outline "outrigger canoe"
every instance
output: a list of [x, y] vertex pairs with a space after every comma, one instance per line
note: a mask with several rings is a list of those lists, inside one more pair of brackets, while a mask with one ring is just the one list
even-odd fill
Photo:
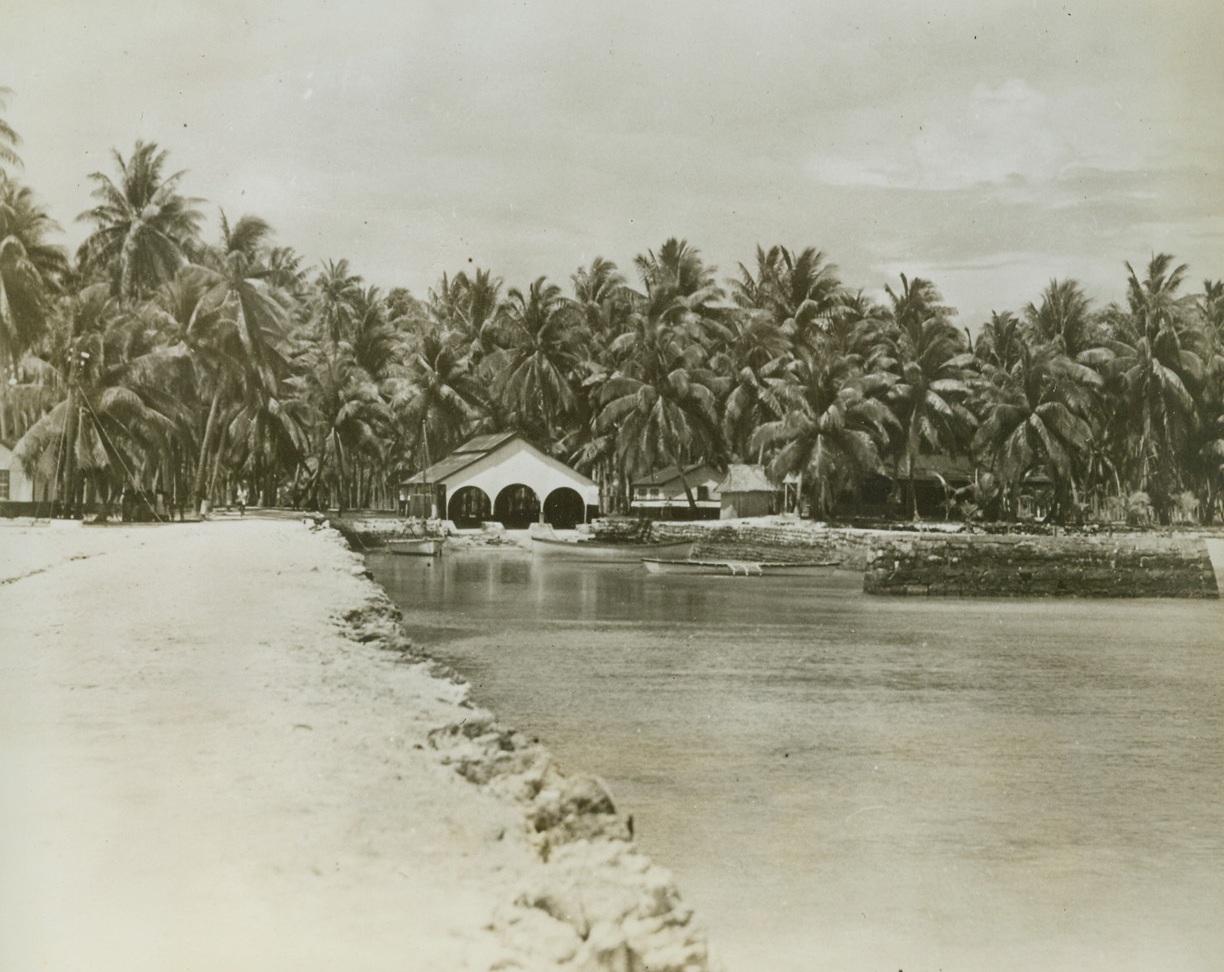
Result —
[[646, 557], [685, 558], [690, 554], [693, 544], [691, 540], [641, 543], [607, 542], [592, 540], [580, 540], [572, 541], [536, 536], [531, 537], [531, 548], [534, 553], [551, 558], [608, 562], [637, 563]]
[[756, 576], [771, 575], [804, 576], [826, 572], [839, 565], [838, 561], [813, 562], [769, 563], [734, 560], [699, 560], [685, 559], [681, 560], [642, 558], [642, 564], [648, 572], [662, 574], [709, 574], [739, 576]]
[[421, 537], [417, 538], [403, 538], [388, 540], [386, 546], [391, 553], [401, 555], [434, 557], [441, 554], [445, 538], [441, 537]]

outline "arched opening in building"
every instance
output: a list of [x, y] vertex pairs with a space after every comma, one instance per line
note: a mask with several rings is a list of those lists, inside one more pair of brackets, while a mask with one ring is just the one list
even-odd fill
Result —
[[537, 495], [530, 487], [520, 483], [516, 483], [507, 486], [498, 493], [493, 508], [493, 518], [499, 521], [508, 529], [525, 529], [539, 520], [540, 504]]
[[463, 529], [476, 527], [492, 517], [492, 504], [487, 494], [477, 486], [465, 486], [456, 491], [451, 497], [447, 509], [447, 518]]
[[580, 494], [574, 489], [567, 487], [559, 487], [548, 494], [544, 503], [543, 510], [545, 522], [558, 529], [571, 529], [585, 520], [585, 504]]

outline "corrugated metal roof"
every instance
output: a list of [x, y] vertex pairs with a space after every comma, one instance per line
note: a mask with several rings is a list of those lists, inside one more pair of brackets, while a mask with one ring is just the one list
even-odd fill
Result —
[[511, 431], [474, 437], [455, 449], [445, 458], [408, 478], [404, 484], [427, 484], [444, 482], [448, 478], [492, 452], [508, 441], [516, 437], [517, 433]]
[[419, 484], [443, 482], [450, 476], [483, 457], [486, 453], [453, 454], [422, 471], [415, 474], [405, 482], [411, 484]]
[[736, 492], [773, 492], [777, 490], [776, 486], [769, 481], [765, 474], [762, 466], [743, 464], [731, 464], [728, 468], [727, 476], [717, 487], [720, 494]]
[[451, 455], [474, 453], [489, 453], [507, 441], [515, 437], [516, 433], [512, 431], [499, 433], [477, 436], [455, 449]]

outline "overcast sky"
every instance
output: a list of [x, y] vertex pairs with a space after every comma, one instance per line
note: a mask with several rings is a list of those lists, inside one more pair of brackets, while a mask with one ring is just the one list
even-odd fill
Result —
[[819, 246], [850, 286], [876, 293], [901, 272], [931, 277], [973, 328], [994, 309], [1020, 309], [1052, 278], [1078, 277], [1099, 304], [1123, 297], [1124, 267], [1165, 249], [1191, 265], [1191, 280], [1224, 277], [1224, 59], [1224, 5], [1217, 0], [850, 2], [501, 2], [324, 2], [320, 0], [8, 2], [0, 23], [0, 83], [13, 91], [4, 117], [23, 138], [24, 175], [77, 245], [86, 230], [73, 219], [90, 204], [88, 172], [113, 169], [110, 150], [127, 155], [138, 137], [168, 148], [172, 169], [188, 169], [182, 188], [234, 217], [258, 213], [310, 261], [346, 257], [372, 284], [406, 286], [423, 298], [442, 273], [482, 265], [520, 287], [542, 273], [567, 286], [574, 269], [601, 254], [631, 272], [632, 258], [674, 236], [686, 238], [728, 277], [762, 245]]

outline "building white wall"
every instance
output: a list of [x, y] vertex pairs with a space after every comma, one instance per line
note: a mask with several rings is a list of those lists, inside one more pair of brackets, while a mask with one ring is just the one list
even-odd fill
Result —
[[491, 504], [495, 503], [498, 495], [505, 487], [518, 483], [524, 484], [534, 489], [541, 506], [553, 490], [564, 487], [576, 490], [586, 505], [598, 507], [600, 502], [599, 488], [593, 481], [537, 450], [525, 441], [517, 439], [505, 444], [471, 465], [461, 470], [445, 482], [448, 502], [462, 488], [472, 486], [482, 489], [489, 498]]
[[[9, 475], [9, 491], [7, 500], [11, 502], [34, 502], [34, 485], [26, 476], [19, 462], [9, 448], [0, 443], [0, 470], [7, 470]], [[4, 498], [0, 493], [0, 500]]]
[[[658, 509], [688, 504], [683, 481], [677, 476], [663, 483], [632, 483], [631, 507], [645, 509]], [[719, 508], [720, 502], [718, 487], [725, 476], [708, 467], [702, 467], [687, 474], [688, 483], [699, 507]], [[699, 498], [699, 487], [705, 487], [707, 498], [703, 500]]]

